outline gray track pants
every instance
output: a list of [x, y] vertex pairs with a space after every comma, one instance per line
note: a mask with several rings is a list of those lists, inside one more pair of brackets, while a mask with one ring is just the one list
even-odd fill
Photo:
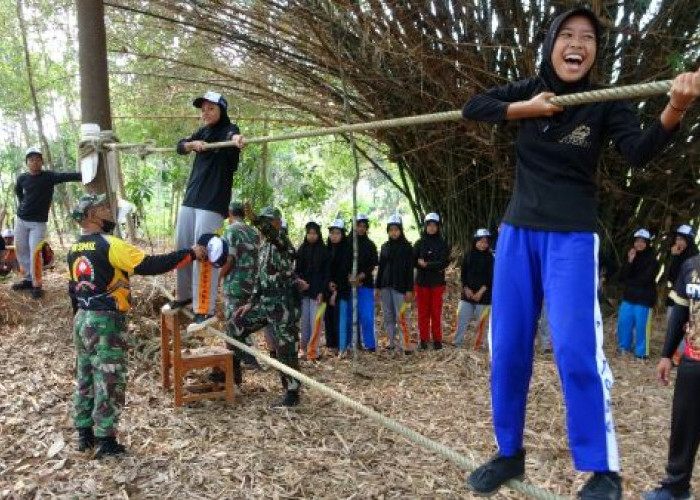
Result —
[[47, 231], [47, 223], [43, 222], [35, 222], [25, 221], [18, 217], [16, 217], [15, 227], [14, 231], [15, 237], [15, 247], [19, 263], [24, 272], [24, 279], [36, 283], [38, 277], [34, 275], [35, 263], [35, 250], [38, 244], [46, 237]]
[[399, 328], [398, 345], [402, 350], [407, 350], [410, 346], [410, 333], [408, 330], [411, 324], [410, 319], [410, 309], [406, 309], [405, 319], [406, 331], [404, 331], [402, 326], [399, 321], [400, 310], [404, 303], [406, 295], [391, 288], [384, 288], [380, 289], [380, 293], [384, 322], [384, 326], [388, 336], [390, 348], [396, 348], [396, 335], [397, 323]]
[[[195, 313], [206, 314], [214, 314], [215, 301], [218, 289], [219, 268], [215, 268], [208, 262], [202, 263], [195, 261], [194, 263], [177, 269], [177, 285], [176, 296], [177, 300], [193, 299], [193, 309]], [[178, 249], [188, 248], [195, 244], [201, 235], [207, 233], [213, 233], [222, 227], [223, 218], [220, 214], [211, 211], [182, 206], [178, 214], [176, 230], [176, 245]]]

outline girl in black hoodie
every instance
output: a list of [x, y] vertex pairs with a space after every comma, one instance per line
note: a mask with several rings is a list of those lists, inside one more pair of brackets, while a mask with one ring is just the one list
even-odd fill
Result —
[[413, 298], [414, 278], [413, 265], [414, 267], [413, 250], [411, 244], [405, 237], [403, 230], [402, 220], [399, 215], [392, 215], [389, 219], [387, 225], [388, 241], [383, 244], [380, 251], [379, 262], [376, 284], [377, 288], [375, 294], [380, 295], [385, 327], [389, 342], [389, 349], [396, 349], [395, 337], [397, 323], [400, 329], [399, 346], [404, 353], [410, 352], [410, 311], [407, 306]]
[[582, 499], [623, 497], [611, 405], [612, 372], [604, 357], [602, 322], [596, 295], [598, 245], [596, 203], [596, 173], [601, 154], [612, 142], [631, 168], [642, 168], [671, 141], [688, 107], [700, 93], [700, 73], [683, 73], [674, 79], [665, 108], [659, 116], [641, 129], [638, 113], [631, 103], [620, 100], [562, 107], [550, 103], [553, 94], [569, 94], [596, 88], [590, 76], [599, 55], [604, 30], [594, 11], [581, 7], [559, 14], [551, 23], [543, 43], [538, 74], [497, 87], [470, 98], [463, 108], [463, 117], [500, 125], [505, 121], [517, 121], [515, 183], [499, 237], [494, 273], [493, 308], [491, 323], [491, 391], [494, 426], [499, 454], [474, 471], [468, 478], [468, 487], [482, 495], [494, 493], [506, 482], [525, 473], [525, 452], [523, 445], [526, 407], [533, 362], [535, 325], [544, 299], [567, 410], [567, 430], [576, 470], [594, 472], [578, 494]]
[[[200, 109], [204, 125], [189, 137], [179, 141], [176, 149], [179, 154], [184, 155], [195, 152], [195, 157], [182, 204], [177, 217], [176, 234], [176, 248], [187, 248], [196, 242], [202, 234], [217, 232], [222, 226], [224, 217], [228, 216], [228, 207], [231, 197], [233, 175], [237, 169], [240, 151], [245, 142], [237, 126], [231, 122], [227, 114], [228, 103], [221, 94], [210, 91], [194, 100], [193, 105]], [[181, 267], [176, 271], [176, 299], [168, 304], [169, 309], [183, 308], [195, 298], [193, 323], [188, 326], [188, 332], [199, 331], [215, 320], [214, 309], [218, 286], [219, 271], [205, 262], [196, 261], [193, 265]], [[207, 142], [235, 141], [237, 147], [206, 149]]]
[[458, 323], [454, 342], [455, 346], [462, 346], [468, 325], [475, 314], [477, 322], [475, 349], [480, 341], [487, 326], [490, 311], [494, 264], [494, 258], [490, 246], [491, 233], [486, 229], [478, 229], [474, 236], [474, 243], [470, 252], [465, 254], [461, 268], [461, 277], [462, 289], [458, 312]]
[[634, 242], [628, 253], [628, 258], [622, 268], [620, 278], [624, 285], [623, 300], [619, 309], [617, 330], [619, 351], [624, 352], [632, 352], [633, 331], [636, 332], [636, 339], [634, 353], [637, 358], [646, 359], [649, 353], [649, 343], [651, 324], [651, 311], [656, 302], [657, 297], [656, 286], [656, 279], [659, 269], [659, 264], [650, 245], [651, 241], [651, 236], [648, 230], [642, 228], [634, 233]]
[[328, 303], [325, 315], [326, 347], [343, 355], [351, 344], [352, 321], [351, 304], [351, 291], [349, 276], [352, 271], [352, 249], [345, 232], [344, 221], [336, 218], [329, 227], [328, 249], [329, 253], [329, 265], [328, 284], [326, 290], [326, 295]]
[[329, 259], [327, 247], [322, 239], [321, 228], [316, 222], [311, 221], [306, 224], [306, 233], [304, 241], [298, 249], [296, 262], [295, 271], [300, 280], [300, 287], [302, 291], [301, 324], [301, 349], [305, 356], [308, 349], [309, 359], [316, 359], [318, 355], [318, 338], [310, 344], [318, 310], [323, 302], [328, 283], [328, 265]]
[[668, 309], [666, 317], [670, 317], [672, 306], [678, 303], [687, 307], [687, 303], [685, 299], [680, 299], [673, 289], [676, 281], [679, 275], [682, 264], [689, 258], [698, 255], [699, 251], [694, 239], [695, 235], [691, 226], [685, 224], [678, 227], [676, 231], [673, 245], [671, 248], [671, 253], [672, 257], [667, 277], [667, 288], [669, 291], [667, 302]]
[[424, 229], [419, 240], [414, 244], [414, 260], [417, 271], [416, 275], [415, 292], [418, 314], [418, 324], [420, 336], [420, 349], [427, 349], [432, 334], [433, 347], [437, 350], [442, 348], [442, 316], [443, 296], [445, 288], [445, 270], [448, 264], [449, 256], [449, 249], [447, 244], [440, 234], [440, 216], [435, 213], [429, 213], [424, 219]]

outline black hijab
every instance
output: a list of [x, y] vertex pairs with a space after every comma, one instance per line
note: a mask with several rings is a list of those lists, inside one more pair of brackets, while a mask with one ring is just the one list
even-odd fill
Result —
[[551, 62], [551, 57], [555, 42], [561, 28], [565, 21], [573, 16], [579, 15], [587, 17], [591, 22], [595, 30], [596, 42], [596, 58], [597, 60], [600, 50], [602, 27], [596, 16], [591, 10], [582, 7], [573, 9], [559, 15], [553, 20], [543, 43], [542, 60], [540, 67], [539, 75], [547, 88], [557, 95], [566, 94], [584, 91], [591, 88], [590, 75], [596, 61], [587, 74], [581, 79], [575, 82], [568, 83], [563, 81], [558, 77], [554, 68]]

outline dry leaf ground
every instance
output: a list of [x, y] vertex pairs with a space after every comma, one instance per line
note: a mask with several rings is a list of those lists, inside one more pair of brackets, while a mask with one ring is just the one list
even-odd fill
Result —
[[[232, 407], [216, 400], [174, 410], [172, 395], [160, 389], [157, 310], [162, 303], [147, 280], [134, 279], [134, 299], [137, 306], [131, 318], [133, 348], [130, 360], [127, 405], [120, 426], [120, 438], [129, 448], [129, 455], [118, 460], [95, 461], [75, 452], [70, 415], [74, 357], [71, 341], [71, 313], [67, 297], [64, 271], [48, 274], [45, 298], [39, 301], [9, 291], [9, 283], [0, 284], [0, 498], [233, 498], [402, 498], [470, 498], [463, 486], [464, 472], [429, 451], [423, 450], [327, 398], [306, 389], [301, 407], [292, 411], [268, 411], [267, 404], [279, 391], [279, 380], [273, 371], [246, 372], [243, 392]], [[305, 373], [478, 461], [494, 453], [490, 416], [487, 353], [450, 348], [399, 359], [383, 353], [361, 355], [359, 367], [372, 378], [354, 376], [352, 361], [327, 358], [318, 364], [302, 366]], [[627, 498], [635, 498], [663, 475], [669, 427], [672, 389], [658, 386], [654, 379], [654, 361], [640, 362], [614, 354], [612, 322], [607, 325], [607, 351], [617, 380], [612, 394]], [[530, 395], [526, 441], [529, 481], [564, 495], [573, 495], [586, 477], [573, 471], [567, 447], [561, 394], [555, 366], [549, 356], [538, 354]], [[655, 329], [652, 358], [659, 354], [663, 327], [659, 321]], [[453, 325], [454, 306], [446, 312], [446, 324]], [[453, 288], [447, 303], [456, 304], [457, 296]], [[499, 498], [518, 497], [506, 489]]]

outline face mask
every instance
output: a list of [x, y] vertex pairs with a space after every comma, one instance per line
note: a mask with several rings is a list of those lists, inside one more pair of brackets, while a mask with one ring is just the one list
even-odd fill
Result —
[[104, 220], [106, 219], [101, 219], [101, 227], [103, 232], [107, 233], [111, 233], [114, 229], [116, 227], [116, 223], [114, 221]]

